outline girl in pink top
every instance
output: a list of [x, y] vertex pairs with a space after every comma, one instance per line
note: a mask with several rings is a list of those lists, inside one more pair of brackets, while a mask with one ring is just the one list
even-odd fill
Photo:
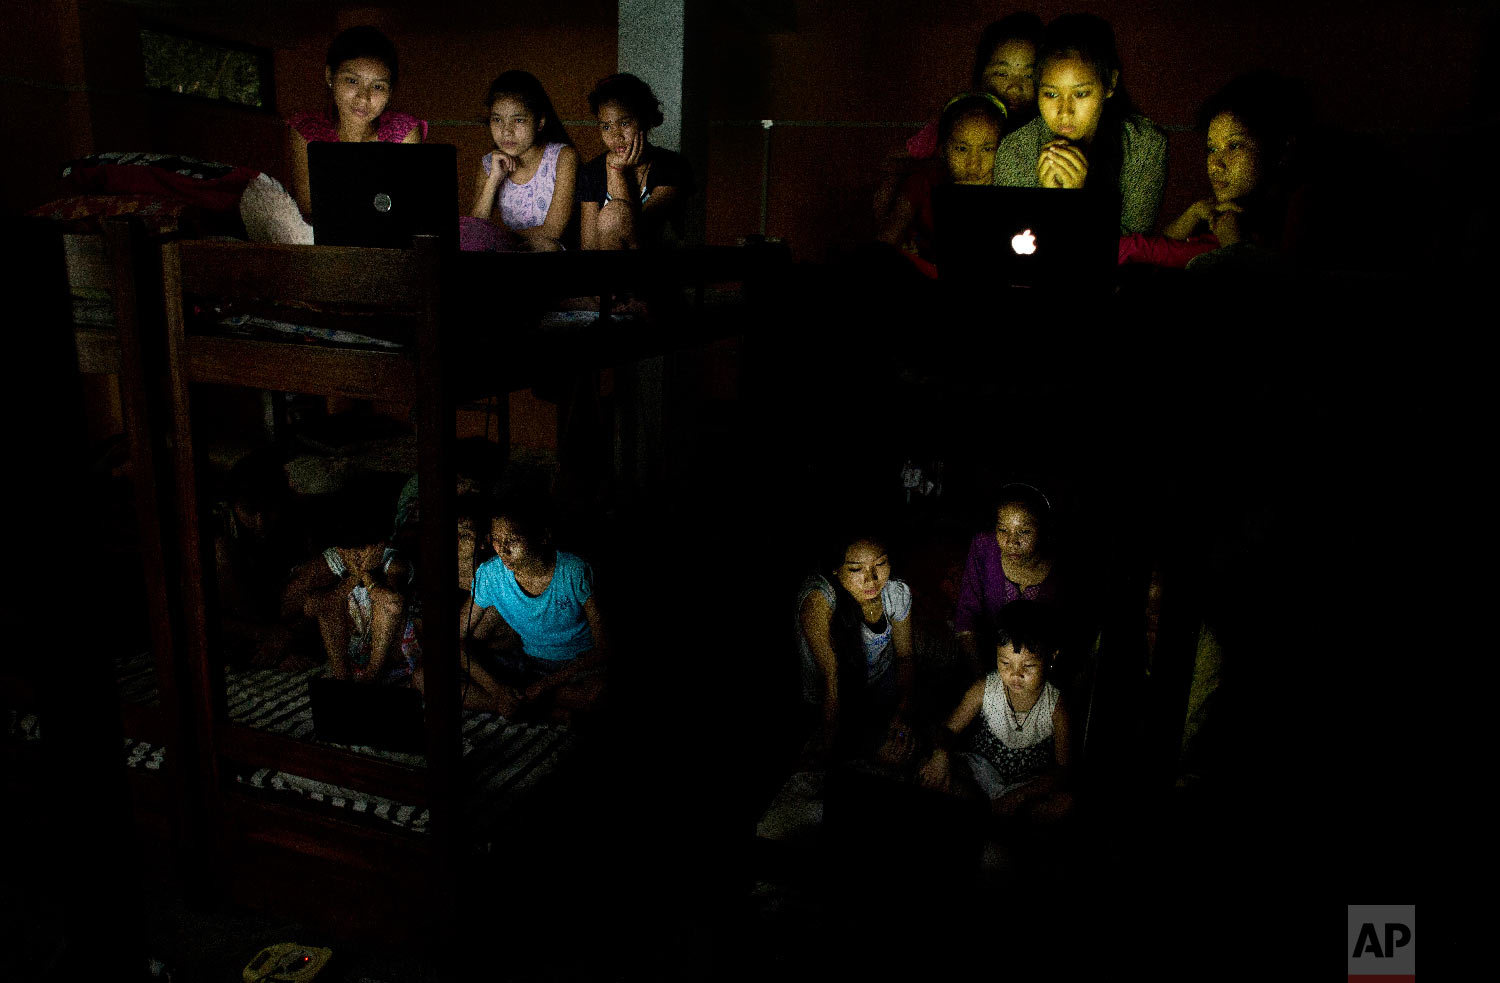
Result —
[[529, 248], [535, 251], [552, 251], [562, 248], [561, 240], [571, 217], [578, 162], [578, 155], [540, 82], [528, 72], [509, 70], [495, 79], [488, 90], [489, 125], [495, 149], [481, 159], [479, 190], [469, 217], [475, 221], [462, 223], [465, 249], [488, 232], [480, 223], [494, 225], [500, 234], [491, 248]]
[[291, 117], [292, 193], [304, 217], [311, 214], [306, 145], [312, 142], [382, 142], [421, 143], [427, 134], [428, 122], [387, 108], [397, 81], [398, 63], [395, 46], [382, 32], [371, 26], [355, 26], [340, 33], [329, 47], [325, 61], [325, 79], [330, 95], [332, 110], [321, 113], [302, 112]]
[[[970, 90], [992, 94], [1004, 107], [1005, 121], [1001, 136], [1026, 123], [1037, 114], [1035, 63], [1037, 49], [1043, 29], [1041, 19], [1032, 12], [1017, 12], [990, 24], [984, 29], [976, 47]], [[906, 141], [903, 148], [889, 156], [883, 164], [885, 176], [877, 189], [874, 204], [877, 221], [885, 224], [903, 182], [923, 162], [942, 155], [939, 120], [933, 120]]]

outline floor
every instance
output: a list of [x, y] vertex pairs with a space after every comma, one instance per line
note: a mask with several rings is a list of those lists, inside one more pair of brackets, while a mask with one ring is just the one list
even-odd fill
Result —
[[[978, 883], [970, 870], [924, 867], [903, 828], [874, 812], [865, 839], [789, 854], [754, 841], [753, 823], [786, 771], [784, 674], [771, 669], [791, 624], [782, 599], [813, 564], [815, 535], [844, 511], [872, 506], [888, 517], [916, 594], [942, 601], [918, 610], [926, 630], [944, 632], [952, 571], [972, 530], [983, 527], [985, 495], [1006, 479], [1046, 480], [1079, 520], [1074, 533], [1110, 560], [1140, 551], [1169, 519], [1204, 542], [1206, 553], [1243, 566], [1266, 541], [1255, 518], [1286, 480], [1276, 442], [1302, 414], [1251, 376], [1191, 367], [1149, 351], [1112, 363], [1110, 341], [1100, 342], [1091, 361], [1056, 358], [1042, 369], [1001, 330], [982, 335], [966, 365], [903, 358], [902, 334], [871, 339], [851, 317], [814, 352], [787, 358], [787, 342], [741, 351], [738, 398], [715, 414], [715, 433], [660, 469], [663, 493], [617, 508], [598, 537], [601, 581], [615, 586], [611, 617], [639, 655], [621, 669], [620, 728], [606, 753], [502, 849], [466, 869], [467, 917], [446, 947], [346, 941], [321, 923], [184, 895], [161, 879], [131, 838], [128, 813], [106, 769], [83, 787], [55, 790], [68, 807], [22, 797], [29, 752], [7, 745], [6, 792], [18, 848], [0, 876], [1, 978], [18, 981], [74, 979], [108, 965], [119, 979], [150, 979], [149, 958], [177, 983], [233, 979], [261, 946], [284, 940], [336, 948], [327, 979], [356, 983], [488, 978], [526, 982], [736, 979], [928, 979], [985, 972], [1070, 978], [1091, 970], [1191, 968], [1209, 979], [1276, 954], [1270, 940], [1315, 917], [1308, 908], [1331, 895], [1306, 802], [1264, 792], [1265, 781], [1248, 771], [1218, 793], [1104, 799], [1066, 850], [1019, 849], [1021, 855], [1048, 859]], [[333, 894], [323, 912], [356, 919], [369, 899], [337, 891], [309, 865], [287, 879], [288, 898]], [[905, 458], [945, 461], [943, 497], [905, 504], [899, 476]], [[75, 710], [108, 716], [108, 695], [85, 695]], [[992, 319], [952, 323], [992, 330]]]

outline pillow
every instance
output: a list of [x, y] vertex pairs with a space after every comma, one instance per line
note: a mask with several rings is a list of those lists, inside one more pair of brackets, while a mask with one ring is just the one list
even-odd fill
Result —
[[302, 216], [296, 203], [279, 182], [269, 175], [261, 173], [247, 186], [240, 200], [240, 213], [249, 241], [290, 244], [313, 244], [312, 228]]

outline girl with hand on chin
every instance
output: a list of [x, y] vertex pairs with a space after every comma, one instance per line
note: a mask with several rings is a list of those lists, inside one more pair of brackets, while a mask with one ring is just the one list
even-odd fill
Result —
[[913, 743], [908, 718], [913, 688], [911, 591], [904, 581], [890, 578], [891, 566], [886, 548], [878, 539], [862, 536], [844, 541], [826, 572], [811, 575], [804, 581], [797, 600], [797, 638], [802, 668], [802, 695], [805, 704], [817, 719], [814, 735], [808, 746], [809, 764], [822, 764], [842, 746], [857, 756], [872, 753], [885, 764], [902, 765], [912, 753]]
[[371, 26], [354, 26], [338, 34], [329, 47], [325, 61], [325, 81], [329, 92], [331, 109], [322, 113], [304, 112], [291, 116], [292, 193], [304, 217], [311, 214], [307, 146], [313, 142], [370, 142], [421, 143], [427, 134], [428, 122], [388, 108], [398, 77], [398, 61], [395, 46], [382, 32]]
[[[579, 158], [545, 90], [534, 76], [524, 71], [508, 71], [492, 81], [486, 100], [494, 149], [482, 159], [478, 182], [479, 190], [469, 217], [491, 223], [499, 232], [512, 234], [533, 251], [555, 251], [562, 248], [561, 240], [571, 217]], [[466, 239], [470, 223], [464, 222]]]
[[1165, 181], [1167, 148], [1165, 133], [1135, 111], [1123, 86], [1121, 65], [1110, 24], [1094, 15], [1073, 14], [1060, 17], [1047, 26], [1038, 55], [1037, 118], [1004, 138], [995, 159], [994, 183], [1003, 186], [1084, 189], [1117, 197], [1121, 234], [1150, 232], [1155, 223]]
[[[1297, 83], [1266, 71], [1235, 78], [1202, 107], [1197, 120], [1207, 139], [1207, 174], [1213, 194], [1194, 203], [1180, 216], [1163, 228], [1163, 242], [1146, 241], [1134, 250], [1122, 239], [1121, 262], [1135, 260], [1170, 266], [1200, 268], [1228, 255], [1269, 257], [1290, 246], [1288, 214], [1298, 189], [1298, 167], [1303, 124], [1300, 109], [1306, 97]], [[1218, 250], [1218, 257], [1198, 256]]]
[[694, 187], [691, 169], [683, 155], [650, 144], [649, 131], [664, 122], [659, 103], [647, 84], [632, 74], [615, 74], [599, 81], [587, 99], [597, 119], [605, 152], [581, 167], [578, 180], [581, 238], [583, 249], [632, 249], [680, 243], [686, 200]]

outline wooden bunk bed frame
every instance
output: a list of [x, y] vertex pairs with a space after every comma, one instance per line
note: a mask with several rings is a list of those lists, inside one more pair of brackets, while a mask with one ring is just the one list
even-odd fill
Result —
[[[180, 570], [182, 704], [193, 728], [178, 767], [198, 776], [192, 793], [202, 837], [182, 844], [200, 870], [232, 871], [274, 850], [327, 861], [350, 876], [404, 884], [420, 902], [418, 935], [439, 936], [453, 924], [464, 832], [459, 823], [464, 787], [460, 741], [461, 716], [456, 632], [428, 629], [422, 640], [426, 685], [426, 768], [418, 768], [232, 723], [226, 713], [224, 673], [212, 643], [199, 504], [191, 386], [205, 383], [368, 399], [410, 401], [418, 421], [418, 482], [421, 522], [418, 569], [455, 570], [457, 562], [453, 445], [458, 400], [525, 388], [542, 372], [619, 364], [746, 330], [755, 312], [743, 304], [729, 317], [704, 317], [704, 284], [736, 279], [752, 297], [770, 268], [785, 263], [785, 254], [751, 249], [693, 249], [669, 257], [634, 254], [482, 255], [444, 253], [432, 239], [419, 239], [413, 250], [257, 245], [187, 241], [167, 244], [161, 254]], [[407, 319], [414, 330], [404, 350], [366, 350], [192, 333], [186, 297], [241, 297], [387, 310]], [[425, 807], [431, 817], [425, 835], [363, 826], [258, 796], [229, 780], [227, 764], [277, 769]], [[667, 316], [627, 329], [609, 321], [558, 337], [494, 324], [492, 290], [504, 282], [539, 300], [556, 296], [600, 296], [607, 314], [610, 294], [624, 289], [674, 298]], [[424, 622], [430, 626], [457, 625], [458, 600], [447, 578], [428, 577], [418, 587]]]
[[[132, 501], [146, 598], [150, 659], [157, 698], [154, 703], [119, 700], [121, 727], [126, 736], [158, 746], [180, 746], [191, 725], [180, 694], [176, 648], [180, 633], [180, 610], [167, 586], [175, 577], [175, 559], [169, 534], [171, 460], [165, 444], [165, 420], [171, 415], [160, 368], [166, 355], [161, 300], [161, 247], [172, 235], [149, 232], [138, 218], [115, 217], [105, 220], [100, 234], [48, 233], [58, 241], [67, 275], [66, 289], [104, 289], [111, 297], [113, 328], [76, 321], [69, 310], [77, 368], [81, 374], [113, 375], [118, 379], [120, 407], [131, 468]], [[128, 777], [137, 828], [149, 831], [158, 845], [169, 845], [193, 838], [196, 812], [190, 806], [195, 775], [170, 760], [163, 762], [162, 775], [146, 775], [132, 769]]]

